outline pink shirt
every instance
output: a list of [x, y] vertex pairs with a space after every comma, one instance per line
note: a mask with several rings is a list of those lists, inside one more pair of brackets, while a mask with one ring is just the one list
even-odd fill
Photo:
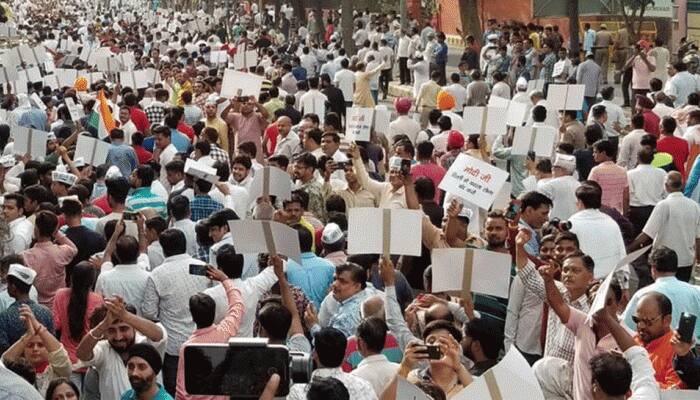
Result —
[[608, 352], [613, 349], [618, 349], [617, 345], [613, 337], [609, 334], [597, 341], [595, 331], [585, 323], [587, 314], [569, 306], [570, 312], [569, 321], [564, 325], [574, 333], [575, 337], [574, 350], [575, 350], [573, 368], [574, 372], [573, 381], [574, 398], [578, 400], [592, 400], [591, 389], [591, 372], [589, 362], [595, 355]]
[[[636, 56], [632, 66], [633, 70], [632, 83], [632, 89], [650, 89], [650, 81], [653, 76], [653, 72], [651, 72], [645, 62], [641, 58], [640, 56]], [[647, 60], [651, 65], [656, 66], [656, 62], [654, 57], [648, 55]], [[665, 68], [665, 65], [660, 67]]]
[[623, 206], [623, 195], [628, 186], [627, 174], [625, 169], [617, 165], [612, 161], [606, 161], [593, 168], [590, 173], [588, 179], [596, 182], [602, 187], [602, 204], [615, 209], [624, 215]]
[[56, 291], [61, 288], [65, 287], [65, 266], [74, 258], [78, 251], [75, 245], [63, 233], [59, 232], [56, 235], [55, 244], [51, 242], [41, 242], [37, 243], [31, 248], [26, 250], [21, 253], [26, 266], [33, 269], [37, 274], [33, 284], [37, 290], [39, 303], [51, 309]]
[[414, 165], [411, 169], [411, 174], [414, 181], [420, 177], [425, 177], [431, 180], [435, 187], [435, 192], [434, 201], [438, 204], [440, 204], [440, 193], [441, 191], [437, 188], [446, 173], [445, 169], [439, 165], [431, 162], [432, 163], [421, 163]]
[[260, 114], [256, 112], [247, 117], [244, 116], [240, 113], [232, 113], [234, 112], [228, 114], [227, 122], [233, 129], [236, 133], [236, 147], [242, 143], [250, 141], [256, 145], [257, 151], [256, 158], [258, 162], [263, 162], [263, 157], [261, 142], [264, 131], [267, 126], [267, 120]]
[[[60, 340], [64, 347], [68, 353], [72, 363], [76, 363], [78, 361], [75, 353], [80, 340], [76, 341], [71, 337], [68, 314], [68, 306], [70, 301], [71, 289], [69, 288], [58, 289], [55, 295], [53, 305], [53, 317], [55, 330], [61, 332]], [[83, 335], [90, 329], [89, 324], [89, 317], [97, 307], [103, 304], [103, 299], [101, 295], [93, 292], [89, 292], [88, 297], [87, 305], [84, 317], [83, 330]]]
[[176, 400], [193, 399], [202, 400], [206, 399], [211, 400], [217, 399], [224, 400], [228, 400], [230, 396], [195, 396], [187, 394], [185, 390], [185, 380], [184, 349], [187, 345], [197, 343], [226, 343], [232, 337], [236, 335], [239, 329], [245, 309], [240, 291], [233, 284], [233, 280], [229, 279], [222, 282], [226, 293], [229, 306], [226, 317], [219, 323], [205, 328], [195, 330], [188, 340], [184, 343], [179, 352], [178, 368], [177, 373]]

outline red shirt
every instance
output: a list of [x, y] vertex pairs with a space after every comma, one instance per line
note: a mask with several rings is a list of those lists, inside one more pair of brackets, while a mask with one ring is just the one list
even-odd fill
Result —
[[654, 135], [658, 138], [660, 135], [659, 126], [660, 122], [660, 118], [655, 114], [651, 111], [644, 111], [642, 115], [644, 119], [644, 130], [650, 134]]
[[193, 141], [195, 135], [192, 127], [183, 122], [179, 122], [176, 128], [179, 131], [184, 134], [188, 137], [190, 141]]
[[689, 146], [686, 140], [678, 137], [666, 135], [663, 135], [657, 142], [657, 151], [669, 153], [673, 157], [673, 161], [676, 168], [684, 177], [685, 175], [685, 163], [689, 155]]
[[130, 108], [130, 117], [136, 127], [138, 131], [145, 134], [148, 130], [150, 128], [150, 124], [144, 111], [135, 106]]
[[414, 182], [421, 177], [425, 177], [431, 180], [435, 187], [435, 194], [434, 199], [436, 203], [440, 204], [440, 190], [437, 188], [447, 171], [441, 166], [431, 162], [432, 163], [421, 163], [414, 165], [411, 169], [411, 174], [413, 178]]
[[113, 211], [112, 210], [108, 202], [107, 195], [106, 193], [101, 196], [95, 199], [92, 203], [94, 206], [98, 207], [103, 210], [105, 214], [109, 214]]
[[276, 122], [269, 125], [265, 130], [264, 134], [268, 141], [267, 144], [267, 149], [268, 154], [274, 154], [276, 149], [276, 145], [277, 137], [279, 133]]
[[142, 146], [138, 145], [133, 145], [135, 146], [132, 146], [137, 156], [137, 157], [139, 164], [145, 164], [149, 162], [152, 158], [152, 153], [147, 150]]

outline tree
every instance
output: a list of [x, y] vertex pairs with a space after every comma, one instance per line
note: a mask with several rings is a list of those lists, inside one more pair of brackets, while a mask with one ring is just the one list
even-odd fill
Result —
[[356, 50], [354, 40], [352, 39], [354, 27], [353, 23], [354, 5], [354, 0], [341, 0], [341, 8], [342, 12], [341, 19], [342, 42], [348, 56], [354, 55]]
[[567, 5], [567, 13], [569, 16], [570, 45], [570, 55], [578, 58], [579, 50], [579, 28], [578, 24], [579, 20], [579, 7], [578, 0], [568, 0]]
[[477, 41], [481, 42], [482, 33], [478, 13], [477, 0], [459, 0], [459, 7], [462, 29], [465, 35], [472, 35]]
[[654, 0], [616, 0], [624, 19], [631, 39], [635, 42], [639, 39], [639, 35], [644, 17], [644, 15], [648, 7], [654, 5]]

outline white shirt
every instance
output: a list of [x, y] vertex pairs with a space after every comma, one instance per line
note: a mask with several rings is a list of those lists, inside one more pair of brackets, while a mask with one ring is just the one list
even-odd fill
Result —
[[536, 333], [541, 331], [543, 309], [541, 299], [530, 290], [527, 290], [521, 278], [517, 274], [513, 279], [510, 288], [504, 332], [504, 348], [507, 352], [513, 344], [521, 351], [530, 354], [542, 354], [542, 347], [540, 341], [540, 335]]
[[[258, 271], [257, 254], [245, 253], [247, 254], [243, 254], [244, 258], [244, 263], [242, 275], [242, 279], [258, 275]], [[209, 264], [218, 268], [218, 264], [216, 258], [218, 250], [226, 244], [233, 245], [232, 235], [231, 232], [227, 232], [220, 241], [211, 246], [209, 253]]]
[[689, 94], [697, 92], [699, 90], [697, 83], [692, 74], [687, 71], [682, 71], [677, 73], [667, 82], [666, 89], [664, 90], [665, 94], [674, 99], [674, 106], [679, 107], [686, 103]]
[[502, 81], [494, 84], [491, 94], [493, 96], [509, 99], [511, 98], [511, 91], [510, 86], [506, 83]]
[[434, 135], [430, 140], [434, 147], [434, 152], [439, 153], [444, 153], [448, 150], [446, 148], [447, 144], [447, 140], [449, 135], [449, 130], [441, 133]]
[[11, 248], [14, 254], [18, 254], [30, 247], [33, 236], [34, 226], [24, 215], [8, 223], [12, 235], [10, 243]]
[[174, 156], [177, 154], [177, 150], [175, 146], [171, 142], [166, 148], [162, 150], [158, 161], [161, 166], [160, 177], [160, 182], [162, 183], [166, 190], [169, 190], [170, 186], [169, 182], [167, 180], [167, 172], [165, 167], [169, 162], [173, 160]]
[[[594, 106], [601, 105], [605, 107], [608, 118], [604, 125], [606, 129], [606, 133], [608, 137], [615, 137], [619, 136], [619, 132], [614, 127], [616, 121], [621, 129], [630, 124], [621, 107], [613, 102], [608, 100], [604, 100]], [[587, 124], [591, 124], [593, 121], [593, 113], [589, 113], [588, 117]]]
[[385, 388], [391, 383], [399, 368], [399, 364], [390, 362], [384, 354], [377, 354], [368, 356], [361, 360], [356, 369], [351, 372], [352, 375], [362, 378], [371, 384], [378, 398], [381, 396]]
[[409, 50], [411, 42], [411, 38], [406, 35], [400, 37], [398, 43], [397, 52], [397, 56], [400, 58], [408, 58], [410, 55]]
[[147, 282], [142, 305], [143, 316], [152, 320], [159, 320], [167, 330], [169, 338], [166, 348], [166, 354], [177, 356], [181, 346], [189, 337], [195, 328], [189, 308], [189, 300], [191, 296], [205, 290], [210, 285], [210, 281], [206, 276], [189, 275], [189, 264], [203, 265], [203, 262], [184, 253], [167, 257], [162, 265], [151, 272]]
[[353, 98], [355, 78], [355, 74], [348, 69], [342, 69], [337, 71], [334, 78], [334, 83], [343, 93], [344, 98], [346, 102], [352, 102]]
[[123, 297], [126, 303], [135, 306], [140, 313], [147, 281], [150, 274], [137, 264], [119, 264], [107, 271], [103, 271], [98, 275], [95, 292], [102, 294], [105, 299], [117, 295]]
[[[101, 398], [110, 399], [120, 399], [122, 394], [131, 388], [125, 364], [119, 353], [114, 350], [106, 339], [99, 341], [93, 349], [93, 358], [88, 361], [81, 361], [76, 365], [83, 366], [94, 366], [99, 374], [99, 386]], [[168, 335], [166, 329], [159, 323], [157, 323], [161, 330], [163, 336], [160, 342], [153, 342], [138, 332], [135, 333], [134, 343], [148, 343], [154, 346], [161, 356], [163, 355], [165, 346], [168, 340]]]
[[389, 135], [388, 139], [390, 144], [393, 143], [393, 138], [397, 135], [402, 134], [408, 136], [411, 142], [415, 147], [416, 143], [417, 137], [421, 129], [420, 124], [411, 118], [407, 115], [399, 115], [394, 121], [390, 122], [389, 127]]
[[666, 171], [648, 164], [639, 164], [637, 167], [627, 172], [629, 187], [630, 206], [635, 207], [654, 206], [662, 200], [666, 196], [665, 188], [665, 181]]
[[554, 178], [538, 186], [538, 191], [552, 200], [553, 205], [549, 215], [549, 219], [558, 218], [562, 220], [568, 220], [577, 210], [577, 199], [575, 195], [575, 191], [580, 185], [579, 181], [570, 175], [568, 175]]
[[383, 64], [384, 65], [382, 69], [383, 70], [388, 70], [392, 69], [392, 64], [391, 60], [392, 60], [394, 55], [393, 51], [390, 47], [386, 46], [381, 46], [383, 47], [379, 47], [379, 58], [376, 60], [384, 62], [385, 58], [388, 61]]
[[464, 107], [467, 102], [467, 91], [465, 87], [458, 83], [454, 83], [444, 87], [444, 90], [451, 94], [455, 100], [455, 107], [451, 111], [459, 112], [463, 111]]
[[157, 240], [149, 244], [147, 248], [147, 252], [149, 260], [149, 266], [150, 266], [149, 270], [153, 270], [158, 267], [161, 266], [165, 258], [162, 247]]
[[208, 193], [214, 200], [223, 204], [225, 208], [229, 208], [235, 211], [239, 218], [245, 219], [247, 215], [248, 205], [249, 201], [248, 196], [248, 191], [243, 187], [233, 185], [227, 182], [227, 185], [229, 189], [229, 195], [225, 196], [215, 187]]
[[[627, 255], [626, 250], [620, 229], [616, 222], [610, 217], [597, 209], [586, 209], [576, 212], [569, 220], [572, 225], [571, 232], [577, 235], [579, 242], [581, 251], [588, 255], [593, 259], [595, 264], [594, 271], [594, 277], [599, 278], [606, 277], [619, 261]], [[620, 269], [629, 273], [629, 267], [625, 266]]]
[[682, 192], [669, 193], [666, 198], [657, 204], [643, 229], [643, 233], [654, 239], [653, 247], [665, 246], [675, 251], [678, 256], [678, 267], [686, 267], [694, 265], [696, 249], [695, 244], [696, 238], [700, 237], [700, 205], [696, 202], [683, 196]]
[[297, 134], [291, 131], [290, 131], [285, 138], [280, 135], [277, 136], [277, 144], [275, 150], [274, 155], [284, 155], [287, 159], [292, 160], [294, 152], [298, 147], [300, 143], [300, 140]]
[[[377, 396], [369, 382], [359, 377], [344, 372], [339, 368], [319, 368], [313, 371], [312, 378], [317, 377], [327, 378], [330, 377], [340, 380], [348, 390], [350, 399], [355, 400], [377, 400]], [[287, 400], [306, 400], [308, 385], [305, 383], [299, 383], [291, 386]]]
[[638, 162], [638, 152], [643, 149], [641, 142], [641, 138], [648, 133], [642, 129], [635, 129], [623, 137], [620, 146], [620, 151], [618, 156], [617, 165], [618, 165], [629, 170], [634, 168]]
[[305, 93], [299, 98], [298, 105], [300, 110], [303, 114], [310, 113], [314, 113], [320, 116], [323, 116], [324, 110], [309, 109], [303, 108], [305, 104], [313, 106], [311, 107], [316, 107], [316, 103], [321, 102], [325, 109], [325, 103], [328, 102], [327, 96], [322, 93], [317, 89], [311, 89]]
[[309, 53], [310, 54], [304, 54], [300, 56], [300, 65], [306, 69], [308, 76], [316, 76], [316, 69], [318, 65], [318, 61], [317, 61], [316, 57]]
[[364, 29], [359, 29], [353, 34], [352, 38], [355, 42], [356, 47], [362, 47], [364, 43], [369, 37], [367, 31]]
[[[245, 311], [236, 337], [254, 337], [253, 329], [256, 318], [256, 309], [259, 301], [272, 287], [278, 281], [273, 268], [267, 268], [255, 276], [244, 280], [238, 279], [233, 280], [234, 287], [240, 291], [245, 307]], [[221, 284], [205, 290], [204, 293], [212, 297], [216, 304], [214, 323], [219, 323], [227, 314], [229, 304], [223, 287]]]
[[180, 230], [183, 232], [186, 238], [187, 246], [187, 253], [194, 258], [197, 254], [197, 246], [195, 226], [197, 224], [189, 218], [185, 218], [178, 221], [174, 221], [172, 224], [172, 228]]

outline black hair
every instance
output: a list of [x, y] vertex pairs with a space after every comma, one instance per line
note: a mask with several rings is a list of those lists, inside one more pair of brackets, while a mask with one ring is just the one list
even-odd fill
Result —
[[82, 261], [72, 267], [71, 280], [70, 296], [67, 308], [69, 331], [68, 333], [73, 341], [80, 342], [85, 333], [84, 328], [88, 304], [88, 299], [95, 280], [95, 270], [88, 261]]
[[150, 187], [152, 183], [155, 178], [155, 174], [154, 170], [148, 164], [143, 164], [138, 166], [135, 171], [137, 177], [141, 182], [141, 187]]
[[214, 323], [216, 306], [215, 301], [207, 293], [198, 293], [191, 296], [189, 300], [189, 308], [192, 318], [198, 329], [209, 327]]
[[322, 367], [327, 368], [337, 368], [342, 364], [347, 344], [347, 340], [344, 334], [337, 329], [330, 327], [326, 327], [317, 332], [314, 336], [315, 351]]
[[184, 234], [181, 230], [172, 228], [164, 231], [160, 234], [159, 238], [159, 242], [163, 248], [163, 252], [165, 257], [169, 257], [175, 255], [187, 253], [186, 252], [187, 247], [186, 242], [186, 238]]
[[597, 384], [603, 392], [609, 396], [623, 396], [629, 391], [632, 378], [632, 370], [630, 365], [625, 358], [618, 354], [610, 353], [605, 353], [595, 355], [590, 361], [590, 365], [592, 382]]
[[585, 254], [582, 251], [578, 250], [568, 255], [564, 258], [564, 262], [565, 261], [571, 258], [577, 258], [581, 259], [582, 263], [583, 263], [585, 268], [590, 272], [593, 273], [594, 271], [595, 264], [593, 259], [589, 256]]
[[115, 250], [115, 255], [118, 260], [120, 264], [136, 264], [139, 254], [139, 244], [136, 238], [130, 235], [123, 235], [117, 239]]
[[45, 399], [52, 400], [54, 393], [59, 386], [64, 384], [69, 385], [76, 395], [76, 398], [80, 398], [80, 391], [74, 382], [69, 379], [61, 377], [52, 380], [49, 384], [46, 390], [46, 394]]
[[494, 360], [498, 359], [498, 355], [503, 345], [503, 336], [502, 332], [485, 318], [473, 318], [464, 327], [464, 335], [470, 337], [474, 341], [478, 341], [485, 355], [489, 359]]
[[435, 186], [432, 180], [426, 177], [421, 177], [416, 179], [414, 183], [414, 188], [419, 200], [425, 201], [434, 199], [435, 195]]
[[207, 221], [208, 226], [220, 227], [224, 227], [228, 228], [228, 222], [232, 220], [238, 220], [239, 218], [237, 214], [233, 210], [226, 208], [217, 211], [211, 214]]
[[662, 272], [668, 272], [675, 273], [678, 269], [678, 260], [677, 253], [673, 250], [665, 246], [660, 246], [652, 250], [648, 257], [648, 261], [650, 265], [654, 267], [657, 271]]
[[56, 230], [58, 223], [58, 219], [55, 213], [48, 211], [40, 211], [36, 214], [35, 227], [38, 231], [40, 236], [45, 237], [51, 237]]
[[216, 262], [220, 269], [231, 279], [239, 279], [242, 275], [244, 264], [244, 255], [237, 253], [233, 245], [229, 244], [225, 244], [216, 250]]
[[617, 147], [612, 141], [605, 139], [599, 140], [593, 144], [593, 149], [600, 153], [605, 153], [609, 158], [614, 159], [617, 153]]
[[176, 221], [182, 220], [188, 217], [190, 210], [190, 202], [188, 198], [182, 195], [177, 195], [170, 198], [167, 205], [168, 211]]
[[521, 203], [521, 210], [525, 211], [529, 207], [535, 210], [539, 209], [543, 205], [552, 206], [552, 200], [543, 194], [535, 191], [531, 191], [524, 194], [520, 197]]
[[356, 336], [364, 342], [368, 350], [376, 354], [381, 353], [384, 348], [386, 338], [386, 334], [388, 329], [386, 322], [380, 318], [376, 317], [369, 317], [362, 320], [357, 327], [356, 332]]
[[286, 341], [292, 321], [292, 316], [290, 311], [282, 305], [274, 301], [270, 301], [263, 306], [258, 312], [257, 319], [261, 326], [266, 332], [269, 338], [275, 341]]
[[576, 189], [575, 194], [576, 198], [583, 204], [586, 209], [597, 209], [601, 207], [602, 201], [602, 190], [600, 186], [597, 182], [588, 180], [582, 182], [580, 186]]
[[367, 275], [365, 271], [361, 265], [355, 264], [351, 262], [346, 262], [346, 263], [338, 265], [335, 270], [336, 274], [338, 275], [344, 272], [349, 272], [351, 278], [355, 283], [359, 283], [362, 289], [366, 288]]
[[[315, 376], [308, 385], [306, 399], [309, 400], [325, 400], [329, 399], [338, 400], [350, 400], [350, 395], [347, 387], [338, 379], [331, 377], [325, 377]], [[342, 61], [347, 63], [347, 59], [343, 59]]]
[[462, 341], [463, 336], [459, 329], [455, 327], [454, 323], [446, 320], [433, 320], [426, 325], [423, 332], [422, 336], [424, 340], [428, 338], [434, 331], [441, 330], [445, 330], [458, 342]]
[[120, 204], [124, 204], [128, 195], [129, 189], [129, 184], [125, 177], [119, 177], [117, 178], [110, 178], [106, 179], [105, 184], [107, 191], [108, 196], [111, 197], [114, 202]]

